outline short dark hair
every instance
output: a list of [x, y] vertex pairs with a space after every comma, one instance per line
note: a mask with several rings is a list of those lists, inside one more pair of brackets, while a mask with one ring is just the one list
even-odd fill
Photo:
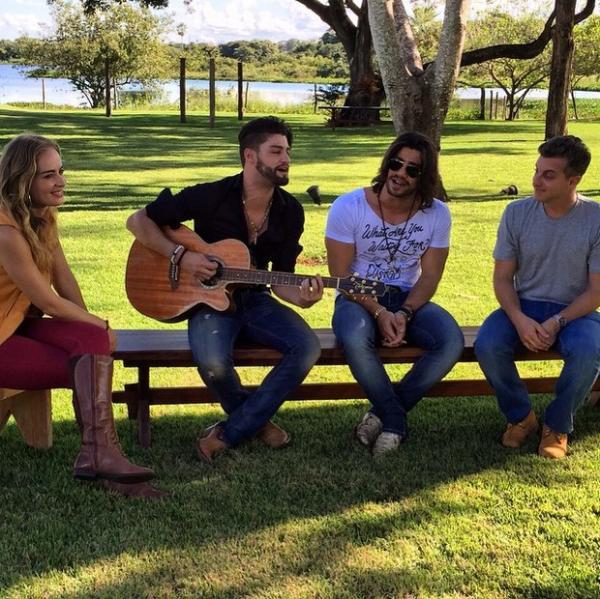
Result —
[[292, 147], [293, 139], [293, 135], [291, 129], [282, 119], [272, 116], [268, 116], [251, 120], [243, 126], [238, 135], [239, 148], [242, 165], [244, 164], [244, 150], [247, 148], [257, 150], [260, 145], [266, 141], [269, 136], [279, 134], [285, 136], [290, 147]]
[[578, 137], [571, 135], [565, 135], [551, 138], [540, 145], [538, 151], [542, 157], [549, 158], [557, 157], [566, 159], [567, 163], [565, 170], [566, 176], [582, 176], [586, 171], [591, 161], [591, 155], [590, 151], [583, 141]]
[[394, 140], [385, 153], [377, 174], [372, 181], [372, 188], [376, 193], [380, 192], [388, 176], [388, 162], [390, 158], [395, 157], [402, 148], [407, 147], [420, 152], [421, 158], [420, 172], [417, 184], [417, 189], [421, 202], [419, 209], [427, 208], [432, 205], [436, 186], [439, 178], [438, 163], [438, 150], [430, 138], [419, 132], [408, 132], [400, 135]]

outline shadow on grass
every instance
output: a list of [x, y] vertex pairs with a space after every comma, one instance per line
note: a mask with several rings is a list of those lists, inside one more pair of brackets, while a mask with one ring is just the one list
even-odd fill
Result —
[[[293, 433], [293, 445], [282, 451], [270, 451], [253, 440], [219, 457], [212, 468], [196, 461], [194, 443], [199, 431], [222, 416], [218, 407], [205, 408], [194, 414], [163, 415], [153, 420], [154, 444], [147, 452], [135, 445], [133, 422], [119, 421], [119, 434], [131, 459], [156, 468], [158, 485], [171, 491], [172, 497], [157, 503], [143, 503], [110, 496], [89, 484], [72, 482], [69, 469], [78, 447], [74, 423], [62, 421], [55, 424], [55, 447], [49, 452], [26, 449], [11, 426], [0, 439], [3, 454], [12, 458], [0, 460], [0, 483], [4, 496], [0, 514], [3, 543], [0, 587], [23, 591], [40, 579], [62, 573], [83, 590], [62, 590], [61, 598], [152, 596], [159, 587], [177, 595], [207, 597], [288, 596], [280, 591], [288, 578], [317, 577], [334, 586], [330, 597], [394, 596], [401, 589], [435, 595], [446, 589], [465, 588], [464, 567], [478, 568], [465, 557], [459, 567], [448, 554], [437, 556], [446, 562], [438, 574], [420, 559], [407, 569], [392, 558], [394, 551], [411, 551], [411, 542], [419, 544], [454, 523], [476, 521], [483, 513], [498, 519], [518, 517], [510, 503], [524, 501], [511, 487], [531, 486], [525, 491], [527, 506], [533, 494], [551, 484], [574, 488], [584, 481], [576, 469], [538, 459], [533, 440], [522, 452], [507, 451], [497, 443], [503, 425], [493, 398], [427, 399], [410, 414], [411, 437], [396, 453], [376, 462], [352, 437], [352, 429], [364, 411], [366, 402], [289, 403], [278, 416], [278, 422]], [[575, 457], [588, 436], [597, 436], [600, 425], [600, 410], [586, 408], [578, 417], [571, 447]], [[436, 541], [435, 551], [460, 551], [461, 537]], [[541, 597], [533, 580], [515, 596]], [[501, 501], [508, 502], [507, 513], [494, 514]], [[564, 586], [557, 585], [555, 596], [564, 596]], [[547, 398], [535, 398], [538, 411]], [[336, 593], [336, 589], [352, 588], [351, 594]], [[582, 579], [583, 588], [590, 588], [591, 580]], [[482, 547], [481, 560], [490, 559]], [[90, 590], [85, 580], [95, 579]], [[120, 574], [110, 575], [113, 565]]]

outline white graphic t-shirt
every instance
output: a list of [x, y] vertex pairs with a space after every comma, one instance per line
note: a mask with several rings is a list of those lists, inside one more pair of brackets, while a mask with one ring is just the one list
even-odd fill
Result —
[[368, 204], [364, 187], [339, 196], [334, 202], [329, 211], [326, 229], [326, 237], [336, 241], [355, 245], [355, 254], [350, 270], [370, 279], [378, 279], [387, 284], [408, 290], [415, 284], [421, 273], [420, 259], [428, 248], [449, 248], [451, 221], [448, 206], [435, 198], [431, 207], [418, 211], [407, 222], [396, 225], [385, 223], [385, 230], [381, 219]]

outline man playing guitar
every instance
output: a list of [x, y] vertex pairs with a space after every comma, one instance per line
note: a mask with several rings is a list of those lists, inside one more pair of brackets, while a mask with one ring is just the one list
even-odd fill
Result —
[[[300, 285], [242, 286], [233, 291], [230, 309], [226, 311], [205, 305], [198, 306], [188, 319], [188, 332], [191, 349], [202, 380], [219, 401], [227, 415], [227, 419], [210, 427], [197, 442], [198, 457], [209, 464], [217, 454], [247, 438], [256, 437], [271, 448], [282, 448], [290, 442], [290, 435], [270, 420], [290, 392], [300, 385], [319, 356], [320, 346], [316, 335], [298, 314], [272, 296], [306, 309], [322, 298], [323, 282], [318, 275], [302, 280]], [[266, 270], [270, 264], [273, 270], [292, 273], [302, 248], [299, 241], [304, 225], [304, 213], [301, 205], [293, 196], [282, 189], [288, 182], [292, 133], [286, 123], [274, 116], [249, 121], [241, 130], [238, 137], [243, 172], [215, 182], [197, 184], [174, 194], [165, 188], [154, 201], [128, 218], [127, 226], [139, 242], [154, 252], [169, 259], [173, 272], [192, 273], [195, 278], [206, 283], [218, 274], [220, 266], [211, 256], [176, 243], [164, 232], [163, 227], [177, 228], [184, 221], [193, 220], [195, 232], [207, 243], [215, 243], [225, 239], [236, 239], [247, 245], [254, 268]], [[254, 392], [244, 389], [234, 368], [232, 354], [234, 343], [240, 334], [246, 339], [280, 350], [283, 357]]]

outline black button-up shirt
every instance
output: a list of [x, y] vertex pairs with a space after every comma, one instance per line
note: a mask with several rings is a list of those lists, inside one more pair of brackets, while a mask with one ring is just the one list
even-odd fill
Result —
[[302, 249], [299, 241], [304, 225], [304, 210], [295, 197], [277, 186], [274, 190], [273, 202], [270, 210], [267, 229], [258, 237], [256, 245], [250, 243], [248, 229], [242, 201], [242, 173], [215, 182], [198, 184], [184, 189], [174, 195], [169, 188], [164, 189], [155, 200], [146, 207], [146, 214], [159, 226], [170, 226], [175, 228], [185, 221], [193, 220], [195, 232], [207, 243], [212, 243], [226, 239], [233, 238], [241, 241], [248, 246], [254, 267], [267, 270], [270, 262], [274, 271], [294, 272], [297, 257]]

